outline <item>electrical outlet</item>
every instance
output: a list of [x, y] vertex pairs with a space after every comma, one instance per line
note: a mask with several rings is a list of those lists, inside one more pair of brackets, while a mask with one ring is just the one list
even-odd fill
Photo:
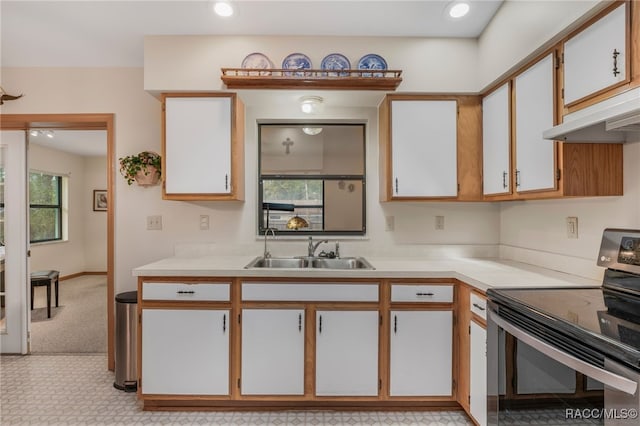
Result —
[[578, 218], [576, 217], [567, 217], [566, 220], [567, 234], [567, 238], [573, 239], [577, 239], [578, 237]]
[[435, 229], [438, 230], [444, 230], [445, 228], [445, 220], [444, 216], [435, 216]]
[[161, 215], [158, 215], [154, 216], [147, 216], [147, 230], [162, 230], [162, 217]]
[[200, 215], [200, 219], [199, 224], [200, 230], [209, 230], [210, 226], [210, 219], [209, 215]]
[[395, 223], [395, 217], [393, 216], [385, 216], [385, 231], [394, 231]]

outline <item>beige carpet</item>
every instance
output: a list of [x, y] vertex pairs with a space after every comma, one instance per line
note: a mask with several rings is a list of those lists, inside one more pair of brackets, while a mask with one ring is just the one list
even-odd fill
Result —
[[32, 311], [31, 340], [31, 353], [107, 353], [107, 344], [106, 275], [88, 275], [59, 282], [59, 307], [55, 308], [55, 291], [52, 285], [52, 307], [51, 318], [47, 318], [46, 305], [46, 287], [35, 287], [34, 310]]

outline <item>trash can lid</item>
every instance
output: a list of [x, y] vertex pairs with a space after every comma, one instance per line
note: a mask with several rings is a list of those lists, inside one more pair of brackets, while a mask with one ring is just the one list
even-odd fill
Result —
[[133, 304], [137, 303], [137, 291], [128, 291], [130, 292], [125, 292], [117, 294], [115, 298], [116, 302]]

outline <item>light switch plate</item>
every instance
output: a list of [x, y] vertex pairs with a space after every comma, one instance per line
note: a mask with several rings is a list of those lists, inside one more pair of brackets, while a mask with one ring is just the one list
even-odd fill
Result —
[[567, 234], [567, 238], [573, 239], [577, 239], [578, 237], [578, 218], [576, 217], [567, 217], [566, 220]]
[[200, 219], [199, 224], [200, 230], [209, 230], [210, 226], [210, 219], [209, 215], [200, 215]]

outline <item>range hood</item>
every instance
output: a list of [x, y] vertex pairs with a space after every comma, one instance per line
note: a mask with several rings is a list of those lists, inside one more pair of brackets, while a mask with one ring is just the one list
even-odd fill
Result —
[[557, 140], [568, 142], [589, 143], [618, 143], [627, 141], [632, 133], [634, 140], [640, 140], [640, 114], [640, 87], [616, 96], [565, 116], [563, 123], [543, 132], [543, 139]]

